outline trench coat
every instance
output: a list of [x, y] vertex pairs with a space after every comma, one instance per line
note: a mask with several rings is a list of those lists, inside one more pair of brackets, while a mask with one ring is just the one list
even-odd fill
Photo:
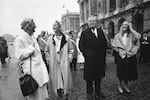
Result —
[[[32, 74], [31, 74], [33, 77], [37, 82], [39, 86], [40, 87], [41, 87], [47, 83], [48, 83], [49, 79], [48, 73], [46, 67], [45, 63], [43, 61], [40, 50], [39, 46], [36, 40], [33, 36], [29, 36], [27, 33], [23, 32], [21, 35], [16, 38], [14, 43], [15, 47], [15, 58], [19, 60], [22, 64], [22, 66], [21, 66], [24, 73], [25, 75], [26, 73], [30, 74], [30, 61], [29, 56], [33, 51], [34, 53], [32, 57], [31, 55], [31, 61], [32, 63], [31, 68]], [[33, 45], [34, 43], [34, 47]]]
[[[70, 90], [72, 85], [72, 79], [70, 67], [70, 62], [72, 58], [73, 50], [73, 45], [72, 45], [69, 37], [63, 34], [60, 47], [60, 51], [58, 53], [56, 50], [56, 41], [54, 39], [55, 35], [53, 35], [48, 38], [47, 47], [47, 52], [49, 56], [48, 62], [49, 64], [49, 74], [50, 80], [49, 85], [50, 83], [49, 91], [50, 91], [56, 95], [57, 95], [57, 89], [62, 88], [64, 89], [64, 94], [69, 93]], [[62, 85], [63, 83], [63, 87]]]
[[107, 41], [105, 37], [102, 29], [100, 28], [97, 29], [97, 33], [98, 37], [97, 38], [93, 32], [92, 32], [90, 28], [87, 29], [81, 33], [81, 37], [79, 43], [79, 48], [83, 55], [85, 59], [84, 75], [84, 79], [87, 80], [92, 81], [99, 80], [103, 77], [105, 76], [105, 72], [106, 64], [105, 60], [106, 54], [107, 45]]

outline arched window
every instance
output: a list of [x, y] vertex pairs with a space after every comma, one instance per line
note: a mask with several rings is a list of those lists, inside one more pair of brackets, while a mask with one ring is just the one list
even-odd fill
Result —
[[115, 33], [114, 26], [115, 28], [114, 23], [115, 22], [110, 21], [112, 22], [109, 22], [108, 27], [108, 38], [110, 39], [114, 38]]

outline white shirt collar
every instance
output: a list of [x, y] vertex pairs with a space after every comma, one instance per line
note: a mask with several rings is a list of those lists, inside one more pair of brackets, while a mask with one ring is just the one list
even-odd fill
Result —
[[91, 30], [94, 34], [97, 38], [98, 37], [97, 30], [97, 28], [93, 28], [95, 29], [91, 29]]

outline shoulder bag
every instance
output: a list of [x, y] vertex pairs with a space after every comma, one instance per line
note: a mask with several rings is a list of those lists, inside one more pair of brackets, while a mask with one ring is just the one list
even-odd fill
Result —
[[37, 90], [38, 86], [38, 85], [36, 81], [32, 76], [31, 73], [32, 75], [31, 66], [32, 66], [31, 61], [31, 56], [30, 58], [30, 74], [26, 74], [19, 78], [20, 87], [22, 92], [23, 96], [27, 96], [33, 93]]

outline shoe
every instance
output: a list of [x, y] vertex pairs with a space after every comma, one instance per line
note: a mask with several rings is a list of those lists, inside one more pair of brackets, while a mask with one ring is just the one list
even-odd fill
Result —
[[57, 89], [57, 93], [60, 98], [62, 98], [64, 93], [63, 94], [63, 89]]
[[50, 100], [50, 98], [46, 98], [45, 100]]
[[106, 98], [103, 93], [98, 93], [100, 94], [95, 94], [95, 98], [96, 100], [105, 99]]
[[125, 85], [123, 85], [124, 90], [128, 93], [130, 93], [131, 92], [127, 86]]
[[62, 100], [69, 100], [69, 95], [68, 94], [64, 94], [62, 98]]
[[87, 95], [87, 100], [93, 100], [93, 96], [91, 95]]
[[94, 98], [94, 100], [101, 100], [101, 97], [99, 95], [95, 95]]
[[121, 86], [118, 86], [118, 90], [120, 94], [121, 93], [122, 95], [123, 91], [123, 90]]

